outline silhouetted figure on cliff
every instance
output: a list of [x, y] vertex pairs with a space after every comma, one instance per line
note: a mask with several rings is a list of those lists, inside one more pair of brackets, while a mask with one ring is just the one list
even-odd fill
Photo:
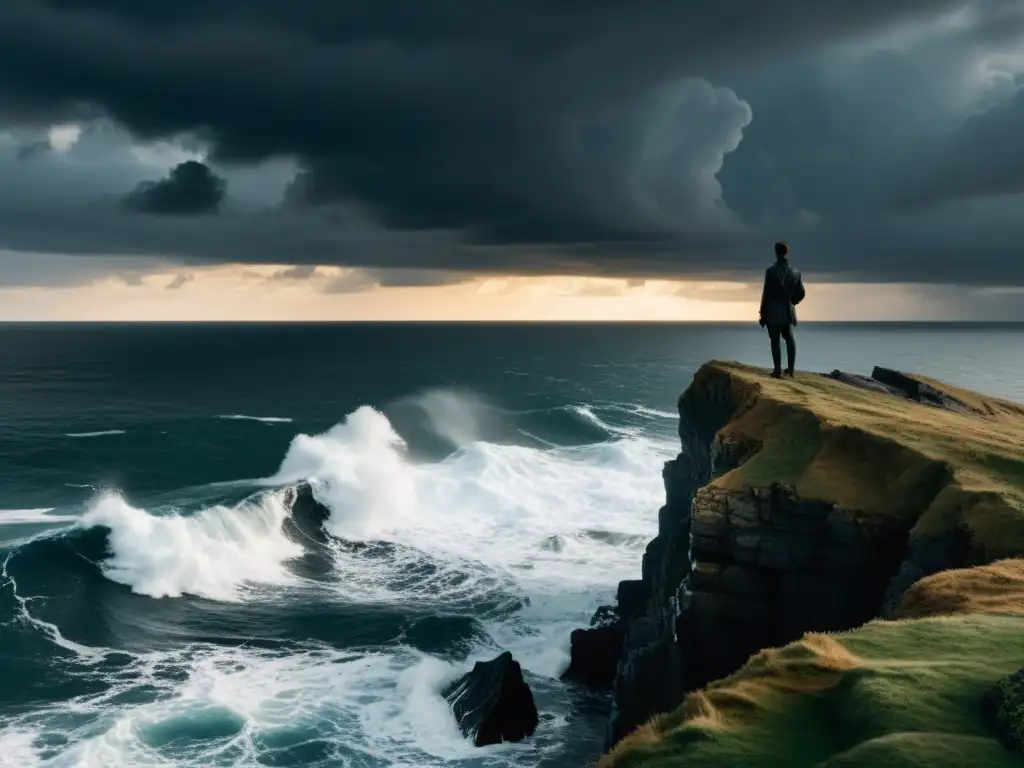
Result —
[[760, 325], [767, 328], [770, 337], [772, 357], [774, 366], [772, 376], [776, 378], [782, 378], [780, 339], [785, 339], [786, 343], [788, 363], [785, 374], [792, 376], [794, 372], [796, 349], [793, 329], [797, 324], [795, 306], [803, 300], [805, 292], [800, 273], [791, 266], [788, 256], [789, 248], [787, 244], [780, 242], [775, 244], [776, 263], [767, 269], [762, 295], [760, 310]]

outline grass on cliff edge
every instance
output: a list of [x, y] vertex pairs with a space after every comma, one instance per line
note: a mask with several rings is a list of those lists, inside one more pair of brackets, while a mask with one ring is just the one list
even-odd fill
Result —
[[779, 480], [795, 487], [802, 498], [829, 500], [869, 521], [914, 529], [915, 536], [938, 533], [963, 524], [985, 561], [1024, 554], [1024, 406], [926, 380], [972, 407], [972, 414], [956, 413], [847, 384], [817, 374], [798, 372], [794, 379], [774, 380], [765, 370], [734, 363], [710, 362], [698, 372], [691, 387], [699, 389], [723, 375], [729, 376], [734, 419], [719, 433], [719, 439], [760, 449], [746, 463], [714, 482], [728, 488], [763, 487]]
[[1024, 619], [1018, 616], [978, 614], [871, 623], [849, 633], [832, 635], [811, 634], [783, 648], [762, 651], [737, 673], [689, 696], [677, 711], [657, 717], [625, 739], [599, 763], [599, 768], [781, 768], [863, 766], [886, 768], [925, 766], [932, 768], [1019, 767], [1022, 763], [1000, 744], [982, 718], [981, 698], [997, 679], [1020, 668], [1024, 655]]

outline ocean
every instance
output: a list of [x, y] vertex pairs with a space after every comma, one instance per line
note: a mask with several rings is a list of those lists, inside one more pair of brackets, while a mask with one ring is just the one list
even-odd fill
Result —
[[[752, 325], [0, 325], [0, 766], [582, 766], [598, 754], [603, 738], [608, 699], [557, 680], [568, 661], [569, 633], [612, 597], [618, 580], [639, 577], [641, 558], [663, 500], [661, 465], [678, 451], [676, 400], [702, 361], [715, 358], [770, 365], [767, 336]], [[1024, 325], [805, 325], [797, 329], [799, 369], [869, 372], [875, 364], [912, 371], [1024, 402]], [[506, 648], [522, 663], [542, 718], [535, 738], [479, 750], [462, 738], [440, 692], [448, 682]], [[331, 512], [324, 522], [291, 507], [296, 485], [308, 481]]]

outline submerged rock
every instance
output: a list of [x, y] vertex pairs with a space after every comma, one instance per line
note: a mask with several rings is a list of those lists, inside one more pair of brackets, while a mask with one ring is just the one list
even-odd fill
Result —
[[452, 708], [462, 733], [473, 740], [475, 745], [480, 747], [505, 741], [519, 741], [535, 732], [539, 718], [531, 690], [524, 680], [521, 668], [508, 651], [489, 661], [476, 663], [472, 671], [463, 676], [443, 693]]

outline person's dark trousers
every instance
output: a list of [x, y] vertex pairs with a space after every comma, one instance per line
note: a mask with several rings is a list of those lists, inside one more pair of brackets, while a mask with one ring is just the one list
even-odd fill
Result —
[[778, 325], [768, 324], [767, 328], [770, 338], [772, 358], [775, 372], [781, 373], [781, 355], [780, 338], [785, 340], [787, 352], [787, 372], [792, 374], [795, 366], [796, 346], [791, 325]]

